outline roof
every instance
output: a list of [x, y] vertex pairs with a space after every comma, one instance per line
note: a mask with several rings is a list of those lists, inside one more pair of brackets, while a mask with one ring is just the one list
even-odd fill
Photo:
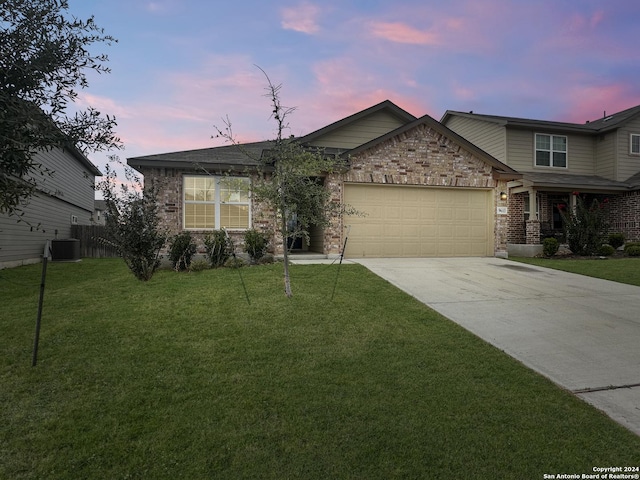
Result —
[[270, 149], [274, 145], [275, 141], [262, 141], [237, 145], [233, 145], [158, 154], [128, 158], [127, 163], [134, 168], [146, 167], [163, 168], [169, 167], [173, 168], [183, 166], [188, 169], [198, 165], [204, 166], [208, 165], [223, 169], [240, 170], [257, 166], [264, 150]]
[[496, 171], [512, 179], [520, 178], [522, 175], [507, 165], [501, 162], [463, 137], [428, 115], [424, 115], [410, 123], [408, 123], [384, 135], [370, 141], [358, 147], [343, 153], [344, 156], [351, 155], [355, 155], [361, 152], [369, 149], [383, 142], [412, 129], [420, 125], [426, 125], [442, 135], [447, 137], [455, 142], [462, 147], [487, 163]]
[[608, 179], [600, 176], [586, 175], [564, 174], [552, 172], [525, 172], [523, 175], [523, 183], [536, 187], [549, 189], [587, 191], [595, 192], [601, 191], [610, 193], [616, 191], [622, 192], [631, 190], [633, 188], [632, 181], [620, 182]]
[[598, 134], [618, 128], [623, 124], [640, 114], [640, 105], [620, 112], [615, 113], [597, 120], [587, 122], [583, 124], [530, 119], [526, 118], [501, 116], [495, 115], [477, 114], [473, 112], [464, 112], [449, 110], [446, 111], [441, 120], [443, 124], [447, 123], [448, 119], [454, 116], [477, 119], [507, 127], [532, 129], [541, 128], [548, 130], [590, 134]]
[[400, 119], [404, 124], [416, 120], [416, 117], [396, 105], [389, 100], [385, 100], [385, 101], [349, 116], [304, 136], [300, 138], [301, 143], [307, 144], [326, 134], [330, 133], [343, 127], [348, 124], [366, 117], [374, 113], [385, 110], [392, 115]]

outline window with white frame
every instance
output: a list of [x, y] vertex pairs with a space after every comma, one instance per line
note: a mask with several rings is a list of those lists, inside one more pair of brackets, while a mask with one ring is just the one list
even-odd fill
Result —
[[630, 153], [633, 154], [640, 154], [640, 134], [631, 134], [630, 137]]
[[247, 229], [250, 225], [250, 216], [249, 179], [241, 177], [211, 176], [184, 176], [183, 183], [183, 225], [185, 229], [192, 230], [235, 229]]
[[567, 166], [567, 137], [563, 136], [544, 134], [535, 134], [535, 166], [566, 168]]

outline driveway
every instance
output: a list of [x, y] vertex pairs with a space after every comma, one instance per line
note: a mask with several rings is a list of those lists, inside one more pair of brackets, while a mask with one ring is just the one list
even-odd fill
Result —
[[640, 435], [640, 287], [631, 286], [535, 266], [531, 266], [497, 258], [436, 258], [432, 259], [360, 259], [354, 260], [432, 308], [608, 414], [613, 419]]

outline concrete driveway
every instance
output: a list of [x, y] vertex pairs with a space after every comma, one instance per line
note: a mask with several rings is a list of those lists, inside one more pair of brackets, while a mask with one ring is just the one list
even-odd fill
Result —
[[602, 410], [615, 420], [640, 436], [640, 287], [636, 287], [554, 270], [522, 264], [500, 258], [436, 258], [432, 259], [362, 259], [354, 260], [445, 316]]

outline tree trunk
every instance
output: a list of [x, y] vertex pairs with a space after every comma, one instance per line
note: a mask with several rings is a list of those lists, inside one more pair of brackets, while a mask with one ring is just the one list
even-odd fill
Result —
[[284, 280], [285, 294], [288, 298], [292, 297], [291, 285], [289, 271], [289, 259], [287, 229], [287, 222], [286, 215], [282, 215], [282, 223], [281, 228], [283, 243], [283, 252], [284, 274]]

